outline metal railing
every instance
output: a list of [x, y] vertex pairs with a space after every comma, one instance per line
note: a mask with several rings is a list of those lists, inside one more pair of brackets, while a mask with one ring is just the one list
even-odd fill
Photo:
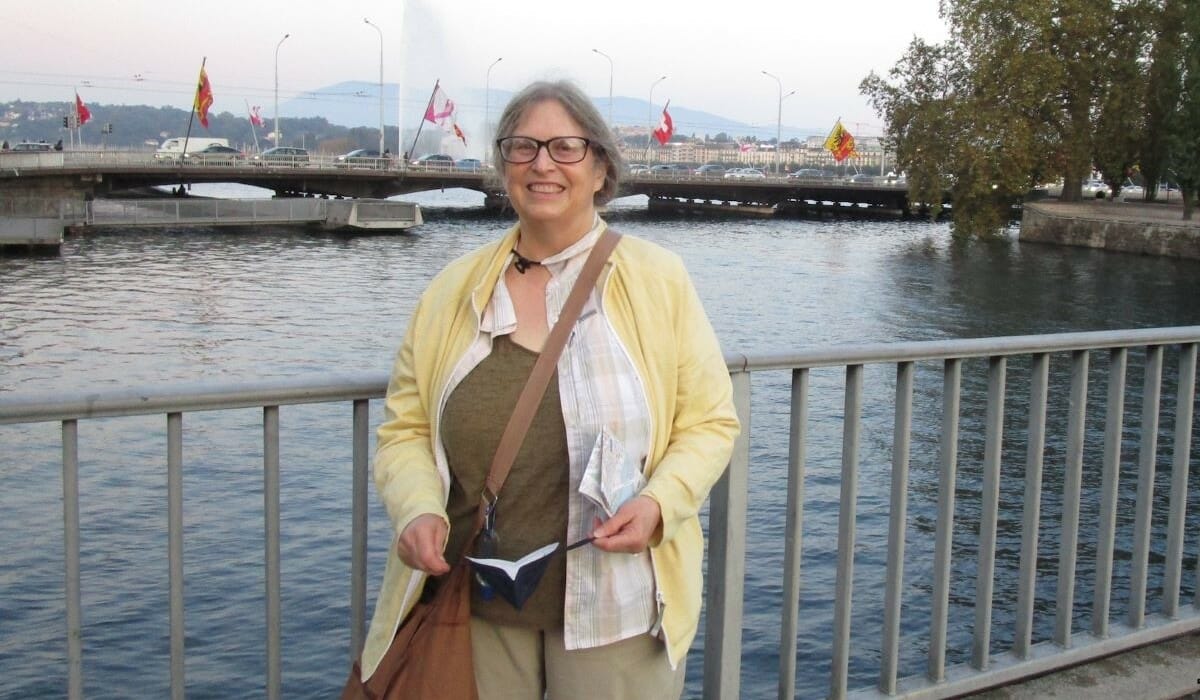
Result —
[[[836, 590], [830, 639], [829, 697], [943, 698], [1007, 683], [1200, 629], [1200, 594], [1182, 603], [1186, 512], [1200, 327], [1172, 328], [836, 347], [779, 355], [727, 356], [742, 428], [727, 472], [713, 490], [708, 517], [709, 542], [702, 681], [706, 698], [737, 698], [740, 692], [747, 523], [751, 469], [751, 374], [790, 371], [782, 613], [780, 625], [778, 697], [793, 698], [796, 680], [806, 475], [811, 454], [819, 446], [808, 437], [819, 417], [812, 412], [813, 370], [843, 368], [839, 416], [841, 439], [836, 522]], [[0, 397], [0, 424], [61, 421], [69, 698], [83, 697], [79, 532], [78, 421], [112, 416], [165, 415], [167, 424], [170, 681], [172, 698], [184, 697], [184, 645], [182, 445], [184, 415], [199, 411], [262, 408], [263, 426], [267, 656], [266, 696], [277, 699], [281, 693], [280, 608], [279, 406], [349, 402], [352, 406], [352, 481], [351, 654], [356, 656], [365, 637], [369, 416], [369, 402], [384, 395], [387, 377], [383, 373], [315, 381], [281, 380], [246, 386], [116, 391], [73, 397]], [[900, 631], [904, 622], [905, 534], [909, 519], [909, 472], [914, 416], [929, 418], [914, 410], [914, 378], [927, 363], [941, 364], [934, 550], [925, 672], [902, 677]], [[887, 525], [886, 570], [881, 617], [875, 630], [853, 621], [854, 588], [859, 489], [865, 408], [881, 387], [865, 383], [867, 367], [895, 370]], [[959, 463], [964, 361], [987, 360], [977, 540], [970, 649], [948, 649], [952, 548]], [[996, 636], [992, 625], [1008, 363], [1029, 361], [1026, 454], [1020, 522], [1019, 591], [1011, 617], [1011, 652], [992, 654]], [[1104, 415], [1101, 499], [1089, 629], [1076, 631], [1075, 595], [1090, 356], [1107, 355], [1107, 398]], [[1113, 564], [1129, 350], [1145, 354], [1131, 566], [1127, 589], [1114, 590]], [[1054, 547], [1040, 548], [1038, 536], [1048, 428], [1052, 354], [1070, 357], [1060, 534]], [[1148, 586], [1165, 347], [1179, 350], [1162, 585]], [[858, 638], [867, 638], [877, 683], [872, 687], [850, 689], [851, 627]], [[1058, 570], [1054, 605], [1035, 605], [1038, 561], [1056, 557]], [[1123, 623], [1111, 623], [1114, 593], [1128, 599]], [[1053, 625], [1048, 639], [1034, 644], [1034, 629]], [[968, 660], [948, 665], [947, 651]], [[1161, 611], [1147, 614], [1151, 599]]]
[[91, 200], [86, 203], [86, 224], [91, 225], [115, 225], [124, 226], [205, 223], [243, 224], [324, 222], [328, 217], [328, 200], [311, 198], [249, 199], [162, 198], [130, 200]]

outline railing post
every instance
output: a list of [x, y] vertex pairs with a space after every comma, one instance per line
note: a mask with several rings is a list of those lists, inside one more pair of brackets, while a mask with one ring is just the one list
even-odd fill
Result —
[[351, 574], [351, 662], [358, 659], [365, 643], [366, 629], [365, 625], [366, 603], [368, 508], [368, 480], [369, 400], [361, 399], [353, 402], [352, 487], [352, 551]]
[[1147, 347], [1142, 408], [1135, 520], [1133, 535], [1133, 554], [1130, 582], [1128, 625], [1135, 630], [1143, 627], [1146, 603], [1146, 595], [1153, 508], [1153, 498], [1157, 452], [1157, 438], [1159, 419], [1163, 349], [1161, 344]]
[[907, 499], [910, 453], [914, 375], [914, 362], [899, 362], [896, 369], [895, 410], [893, 434], [892, 463], [885, 598], [879, 688], [885, 694], [896, 694], [897, 683], [905, 542], [907, 518]]
[[785, 516], [783, 602], [780, 647], [780, 672], [778, 688], [778, 700], [791, 700], [795, 694], [799, 594], [801, 582], [801, 560], [803, 537], [803, 519], [804, 481], [807, 445], [809, 369], [794, 369], [792, 374], [789, 441], [787, 510]]
[[80, 567], [80, 526], [78, 470], [78, 424], [76, 420], [63, 420], [62, 425], [63, 475], [62, 474], [65, 562], [65, 596], [67, 631], [68, 693], [69, 700], [81, 700], [83, 696], [82, 671], [82, 613]]
[[267, 664], [266, 695], [272, 700], [277, 700], [281, 695], [281, 604], [280, 599], [281, 575], [280, 552], [280, 493], [279, 406], [263, 406], [264, 475], [265, 581], [266, 611], [266, 660]]
[[735, 443], [729, 467], [711, 491], [709, 524], [710, 536], [707, 581], [704, 669], [704, 700], [737, 700], [740, 689], [741, 627], [743, 619], [743, 604], [750, 422], [750, 374], [744, 371], [731, 373], [735, 405], [742, 429]]
[[1002, 356], [989, 356], [987, 405], [985, 417], [985, 441], [982, 490], [980, 495], [981, 507], [977, 561], [974, 628], [971, 663], [974, 668], [982, 671], [988, 668], [990, 656], [992, 601], [994, 585], [995, 556], [997, 531], [1006, 375], [1006, 358]]
[[168, 534], [170, 633], [170, 691], [172, 700], [185, 700], [185, 659], [183, 547], [182, 460], [182, 413], [174, 412], [167, 414], [168, 439]]
[[1013, 653], [1019, 660], [1029, 659], [1031, 645], [1036, 587], [1042, 476], [1043, 472], [1048, 386], [1049, 354], [1038, 353], [1033, 356], [1031, 368], [1031, 381], [1024, 496], [1023, 500], [1021, 549], [1019, 568], [1018, 599], [1016, 615]]
[[1124, 411], [1124, 400], [1128, 350], [1122, 347], [1110, 350], [1109, 375], [1105, 425], [1105, 437], [1100, 498], [1100, 518], [1098, 526], [1096, 553], [1096, 565], [1092, 617], [1092, 634], [1101, 639], [1108, 637], [1108, 632], [1112, 586], [1112, 571], [1117, 513], [1118, 491]]
[[1187, 494], [1195, 388], [1197, 352], [1197, 343], [1182, 346], [1179, 358], [1179, 365], [1169, 512], [1167, 531], [1168, 537], [1163, 585], [1164, 596], [1163, 613], [1170, 618], [1177, 618], [1183, 562], [1183, 550], [1186, 520]]
[[1074, 601], [1075, 575], [1077, 556], [1084, 438], [1089, 360], [1088, 350], [1076, 350], [1071, 353], [1072, 368], [1069, 407], [1067, 443], [1064, 470], [1064, 485], [1059, 543], [1058, 574], [1054, 642], [1064, 648], [1069, 648], [1071, 643]]
[[844, 405], [844, 416], [838, 525], [838, 556], [836, 573], [830, 698], [837, 700], [845, 697], [847, 690], [852, 606], [857, 487], [863, 380], [863, 365], [856, 364], [847, 366]]
[[955, 485], [957, 461], [961, 373], [962, 360], [958, 357], [944, 360], [943, 375], [943, 400], [939, 454], [938, 510], [935, 528], [935, 542], [930, 642], [928, 655], [927, 676], [932, 682], [942, 682], [945, 677], [945, 665], [953, 521], [955, 498]]

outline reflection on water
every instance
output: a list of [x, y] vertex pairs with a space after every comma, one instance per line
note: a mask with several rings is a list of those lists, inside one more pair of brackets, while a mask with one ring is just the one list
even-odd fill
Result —
[[[510, 221], [469, 208], [475, 196], [452, 192], [423, 195], [427, 225], [408, 235], [347, 237], [268, 228], [248, 232], [213, 229], [126, 230], [70, 237], [59, 257], [0, 258], [0, 393], [55, 392], [152, 384], [387, 370], [418, 293], [445, 263], [501, 233]], [[650, 216], [639, 198], [614, 203], [607, 216], [620, 231], [658, 242], [684, 257], [726, 350], [756, 353], [821, 345], [1200, 324], [1200, 263], [1047, 246], [951, 241], [946, 225], [898, 221], [685, 219]], [[89, 698], [165, 695], [168, 651], [163, 420], [152, 417], [84, 422], [80, 425], [85, 675]], [[189, 697], [228, 697], [235, 677], [239, 694], [254, 695], [264, 673], [260, 416], [255, 410], [185, 417], [185, 547]], [[288, 697], [328, 697], [341, 679], [348, 645], [350, 407], [283, 408], [283, 690]], [[0, 511], [9, 514], [0, 535], [0, 697], [61, 697], [64, 662], [58, 425], [0, 427]], [[746, 698], [773, 695], [777, 660], [787, 448], [788, 373], [754, 376], [752, 467], [743, 685]], [[841, 371], [817, 370], [812, 376], [798, 685], [801, 697], [824, 696], [828, 670], [841, 436]], [[859, 502], [851, 685], [869, 685], [878, 638], [890, 479], [893, 368], [867, 367]], [[903, 673], [921, 673], [927, 642], [941, 401], [941, 366], [917, 366], [907, 540]], [[963, 660], [971, 633], [987, 362], [964, 362], [950, 642], [952, 662]], [[1008, 367], [993, 647], [998, 652], [1010, 644], [1024, 477], [1029, 362], [1015, 359]], [[1069, 374], [1066, 358], [1053, 359], [1040, 529], [1039, 607], [1053, 607]], [[1097, 511], [1104, 413], [1089, 413], [1076, 615], [1088, 609]], [[1136, 464], [1142, 356], [1130, 355], [1124, 465]], [[1115, 576], [1127, 578], [1133, 491], [1124, 473]], [[377, 503], [371, 512], [371, 585], [375, 585], [390, 529]], [[1106, 357], [1093, 357], [1088, 403], [1100, 407], [1106, 395]], [[1173, 430], [1175, 356], [1168, 352], [1162, 431]], [[701, 663], [696, 656], [689, 672], [689, 697], [698, 687]], [[1159, 464], [1169, 466], [1170, 439], [1162, 438]], [[1163, 493], [1170, 469], [1160, 467], [1158, 493]]]

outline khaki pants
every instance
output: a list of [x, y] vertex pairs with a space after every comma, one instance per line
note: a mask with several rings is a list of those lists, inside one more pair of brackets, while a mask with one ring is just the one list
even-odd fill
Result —
[[566, 651], [562, 630], [544, 631], [497, 625], [472, 617], [471, 626], [475, 671], [480, 700], [674, 700], [682, 695], [685, 672], [684, 660], [671, 670], [665, 646], [660, 639], [644, 635], [596, 648]]

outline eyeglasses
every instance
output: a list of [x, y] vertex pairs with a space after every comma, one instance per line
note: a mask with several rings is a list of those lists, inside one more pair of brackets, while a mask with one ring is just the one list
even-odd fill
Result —
[[543, 146], [552, 160], [560, 164], [572, 164], [580, 162], [585, 158], [592, 143], [588, 138], [569, 136], [557, 137], [544, 141], [522, 136], [512, 136], [496, 140], [501, 156], [505, 162], [512, 164], [526, 164], [535, 160]]

